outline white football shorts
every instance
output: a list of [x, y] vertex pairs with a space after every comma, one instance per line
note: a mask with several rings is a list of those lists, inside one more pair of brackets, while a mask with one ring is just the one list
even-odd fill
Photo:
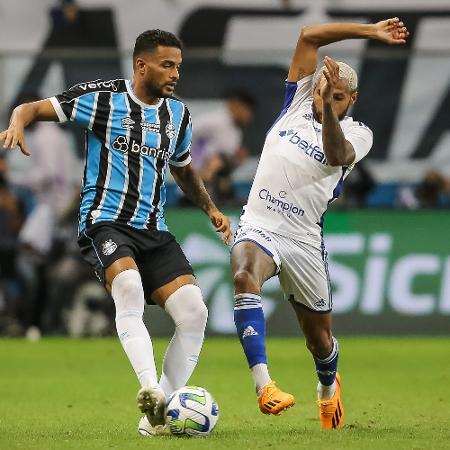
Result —
[[327, 254], [323, 245], [319, 247], [268, 231], [263, 228], [246, 223], [241, 223], [235, 234], [233, 248], [240, 242], [247, 241], [253, 242], [272, 258], [278, 269], [277, 273], [285, 298], [299, 303], [311, 310], [324, 313], [332, 310], [332, 303], [331, 289], [328, 271]]

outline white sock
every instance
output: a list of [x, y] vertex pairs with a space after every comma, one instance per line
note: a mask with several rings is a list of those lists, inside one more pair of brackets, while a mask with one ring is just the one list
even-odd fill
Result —
[[255, 365], [251, 368], [253, 379], [255, 383], [256, 389], [257, 394], [259, 395], [260, 390], [266, 385], [272, 381], [269, 374], [267, 364], [261, 363]]
[[142, 387], [157, 386], [157, 376], [153, 352], [152, 342], [150, 336], [142, 318], [144, 310], [145, 303], [141, 277], [138, 271], [133, 269], [129, 269], [118, 274], [114, 279], [111, 286], [111, 292], [116, 308], [116, 327], [119, 338], [127, 356], [137, 376]]
[[168, 399], [172, 392], [181, 387], [186, 385], [197, 363], [199, 354], [204, 340], [204, 332], [206, 325], [208, 315], [208, 311], [203, 301], [201, 292], [199, 287], [191, 284], [180, 287], [165, 301], [165, 310], [172, 318], [176, 327], [175, 332], [165, 354], [162, 373], [160, 381], [160, 385]]
[[331, 399], [334, 395], [336, 391], [336, 379], [332, 384], [328, 386], [324, 385], [321, 384], [319, 380], [317, 388], [318, 396], [319, 400], [327, 400]]

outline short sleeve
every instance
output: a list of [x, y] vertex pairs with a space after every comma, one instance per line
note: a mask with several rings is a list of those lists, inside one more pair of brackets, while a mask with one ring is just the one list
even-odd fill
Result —
[[191, 117], [189, 112], [187, 108], [185, 108], [183, 119], [181, 124], [176, 146], [175, 151], [170, 158], [169, 163], [174, 166], [181, 167], [188, 165], [192, 159], [191, 155], [192, 131], [192, 126]]
[[373, 134], [371, 130], [363, 122], [354, 122], [344, 132], [345, 139], [352, 144], [354, 150], [356, 155], [353, 164], [357, 163], [367, 155], [371, 148], [373, 143]]
[[312, 100], [313, 76], [313, 74], [303, 78], [297, 82], [293, 82], [285, 81], [285, 97], [283, 106], [283, 110], [296, 109], [302, 104], [307, 101]]
[[89, 126], [95, 113], [99, 93], [94, 91], [90, 91], [86, 89], [87, 83], [83, 83], [74, 86], [66, 91], [49, 99], [51, 102], [60, 122], [70, 121], [78, 123], [84, 127], [89, 128]]

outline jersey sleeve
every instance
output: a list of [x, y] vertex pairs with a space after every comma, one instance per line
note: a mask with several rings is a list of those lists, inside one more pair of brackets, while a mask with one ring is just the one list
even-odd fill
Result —
[[187, 108], [185, 108], [183, 119], [180, 127], [180, 131], [178, 135], [175, 151], [170, 158], [169, 163], [174, 166], [181, 167], [188, 165], [192, 159], [191, 155], [192, 131], [192, 123], [190, 114]]
[[373, 134], [371, 129], [361, 122], [353, 122], [344, 133], [345, 139], [352, 144], [354, 150], [356, 155], [353, 164], [358, 162], [367, 155], [371, 148], [373, 143]]
[[285, 97], [283, 107], [283, 111], [287, 111], [292, 109], [296, 109], [302, 104], [306, 101], [312, 100], [312, 96], [313, 80], [314, 75], [312, 74], [303, 78], [297, 82], [286, 81], [285, 86]]
[[95, 91], [89, 91], [86, 87], [88, 83], [82, 83], [72, 87], [68, 90], [60, 94], [50, 98], [50, 100], [57, 115], [60, 123], [68, 121], [76, 122], [84, 127], [89, 128], [93, 121], [97, 106], [98, 97], [99, 93]]

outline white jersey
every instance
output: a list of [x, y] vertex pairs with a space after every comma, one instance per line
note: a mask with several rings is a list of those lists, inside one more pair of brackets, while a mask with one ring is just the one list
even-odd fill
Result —
[[331, 166], [327, 162], [322, 143], [322, 126], [313, 118], [312, 103], [313, 74], [297, 82], [286, 82], [286, 91], [284, 107], [279, 117], [267, 135], [256, 174], [249, 196], [247, 204], [241, 217], [242, 222], [260, 226], [275, 233], [303, 241], [317, 244], [321, 244], [322, 219], [330, 202], [339, 196], [342, 190], [344, 180], [356, 162], [360, 161], [369, 151], [372, 145], [373, 137], [371, 130], [363, 123], [355, 121], [350, 117], [345, 117], [340, 123], [345, 139], [351, 143], [356, 155], [354, 163], [349, 167]]

